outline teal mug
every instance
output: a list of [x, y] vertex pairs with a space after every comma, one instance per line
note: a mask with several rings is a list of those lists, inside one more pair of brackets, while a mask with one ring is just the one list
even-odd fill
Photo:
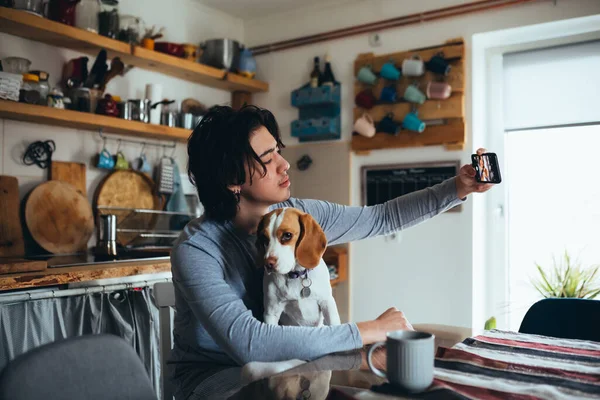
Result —
[[357, 75], [357, 79], [362, 82], [368, 84], [373, 85], [377, 81], [377, 77], [373, 71], [372, 70], [370, 66], [363, 66], [359, 71]]
[[394, 80], [394, 81], [399, 79], [402, 73], [398, 70], [393, 62], [386, 62], [381, 68], [380, 72], [380, 76], [386, 79], [390, 80]]
[[418, 114], [415, 110], [415, 112], [411, 112], [406, 115], [402, 123], [402, 127], [407, 130], [421, 133], [425, 130], [426, 124], [418, 118]]
[[426, 99], [426, 95], [414, 85], [409, 85], [406, 89], [404, 93], [403, 97], [405, 100], [413, 103], [422, 104], [424, 103]]
[[115, 162], [113, 158], [106, 148], [102, 148], [104, 149], [99, 153], [99, 157], [97, 165], [97, 168], [106, 169], [113, 169], [115, 165]]

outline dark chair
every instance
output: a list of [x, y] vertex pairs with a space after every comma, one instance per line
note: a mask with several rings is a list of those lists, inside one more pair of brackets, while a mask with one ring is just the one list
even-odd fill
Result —
[[96, 400], [156, 400], [157, 396], [144, 366], [138, 355], [130, 345], [120, 337], [113, 335], [85, 335], [58, 341], [41, 346], [19, 356], [9, 362], [0, 375], [0, 400], [32, 400], [36, 399], [71, 400], [77, 399]]
[[533, 305], [527, 312], [521, 324], [519, 332], [562, 338], [588, 340], [600, 342], [600, 301], [596, 300], [569, 298], [548, 298], [539, 301]]

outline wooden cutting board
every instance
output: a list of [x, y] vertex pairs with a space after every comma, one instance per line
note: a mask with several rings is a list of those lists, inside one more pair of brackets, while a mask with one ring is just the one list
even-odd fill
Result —
[[24, 255], [24, 243], [22, 227], [20, 219], [19, 204], [19, 190], [17, 178], [9, 176], [0, 175], [0, 257], [20, 256]]
[[6, 262], [0, 262], [0, 274], [16, 273], [21, 272], [27, 272], [42, 271], [47, 268], [47, 262], [45, 261], [35, 260], [17, 259], [13, 259]]
[[51, 163], [50, 180], [57, 180], [67, 182], [73, 185], [77, 190], [80, 193], [85, 197], [87, 197], [86, 184], [86, 165], [82, 163], [66, 162], [53, 160]]
[[[94, 195], [94, 210], [98, 210], [100, 214], [112, 214], [116, 215], [119, 228], [148, 230], [153, 228], [157, 221], [157, 214], [135, 213], [133, 209], [162, 210], [164, 206], [164, 200], [157, 195], [154, 181], [142, 172], [131, 170], [115, 170], [106, 176], [99, 184]], [[131, 233], [119, 232], [116, 239], [124, 246], [133, 242], [140, 235], [136, 233]], [[121, 207], [129, 210], [99, 210], [98, 206]]]
[[43, 248], [51, 253], [60, 254], [77, 252], [86, 250], [88, 241], [94, 231], [94, 221], [91, 207], [86, 197], [79, 193], [73, 185], [60, 181], [49, 181], [39, 185], [32, 191], [27, 200], [25, 211], [26, 224], [34, 240]]

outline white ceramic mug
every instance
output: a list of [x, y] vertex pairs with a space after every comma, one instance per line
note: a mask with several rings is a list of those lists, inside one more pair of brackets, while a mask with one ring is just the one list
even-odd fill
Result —
[[376, 132], [375, 124], [372, 118], [369, 114], [365, 113], [358, 119], [357, 119], [354, 125], [354, 131], [361, 135], [369, 138], [374, 136]]
[[402, 64], [402, 76], [420, 76], [424, 74], [425, 70], [425, 66], [423, 61], [420, 57], [416, 57], [411, 59], [405, 59]]
[[[374, 374], [388, 380], [392, 385], [396, 386], [405, 391], [413, 393], [421, 392], [428, 388], [433, 381], [434, 375], [434, 335], [430, 333], [415, 331], [400, 330], [387, 333], [387, 342], [378, 342], [371, 347], [368, 353], [368, 363], [369, 367]], [[373, 352], [379, 347], [386, 345], [387, 361], [387, 374], [378, 369], [373, 366], [372, 357]]]

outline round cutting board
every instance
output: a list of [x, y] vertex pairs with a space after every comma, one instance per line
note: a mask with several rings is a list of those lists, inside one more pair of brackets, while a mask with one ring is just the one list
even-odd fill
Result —
[[[132, 170], [115, 170], [105, 177], [97, 187], [94, 197], [94, 209], [101, 214], [114, 214], [117, 218], [117, 223], [120, 228], [149, 230], [153, 228], [157, 220], [157, 215], [151, 214], [135, 213], [132, 209], [162, 210], [162, 200], [156, 193], [154, 181], [145, 174]], [[134, 233], [119, 232], [117, 239], [123, 245], [127, 245], [133, 242], [140, 234]], [[98, 210], [97, 206], [104, 206], [126, 208], [132, 210]]]
[[30, 194], [26, 203], [25, 215], [27, 226], [34, 240], [44, 249], [54, 254], [71, 253], [87, 249], [87, 243], [94, 231], [94, 223], [92, 209], [86, 198], [71, 184], [60, 181], [48, 181], [37, 186]]

